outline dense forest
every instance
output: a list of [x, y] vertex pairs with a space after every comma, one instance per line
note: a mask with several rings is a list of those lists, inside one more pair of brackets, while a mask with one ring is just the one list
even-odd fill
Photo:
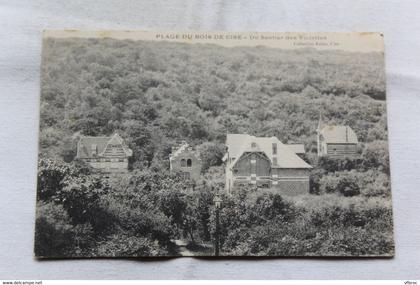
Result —
[[[44, 41], [42, 66], [37, 225], [35, 249], [38, 256], [126, 256], [177, 255], [173, 239], [185, 236], [194, 247], [212, 242], [214, 231], [214, 211], [212, 201], [215, 189], [222, 189], [224, 184], [222, 160], [226, 133], [246, 133], [258, 136], [276, 136], [284, 143], [300, 142], [305, 144], [307, 161], [314, 166], [311, 176], [311, 193], [300, 197], [285, 197], [271, 190], [243, 189], [231, 196], [225, 196], [221, 212], [222, 234], [222, 253], [229, 255], [390, 255], [393, 249], [387, 133], [384, 62], [382, 53], [352, 53], [340, 51], [318, 51], [314, 49], [285, 50], [262, 47], [244, 47], [226, 48], [214, 45], [207, 45], [106, 39], [50, 39]], [[131, 172], [117, 181], [109, 181], [91, 174], [90, 168], [75, 160], [76, 144], [81, 135], [109, 135], [118, 131], [133, 151], [130, 163]], [[324, 124], [344, 124], [352, 127], [359, 139], [358, 157], [342, 159], [316, 158], [316, 129], [321, 112]], [[169, 155], [171, 147], [184, 139], [200, 150], [203, 166], [199, 191], [186, 191], [185, 181], [169, 173]]]

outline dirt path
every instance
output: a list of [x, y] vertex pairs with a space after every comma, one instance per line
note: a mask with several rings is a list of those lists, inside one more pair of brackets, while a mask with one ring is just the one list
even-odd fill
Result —
[[174, 242], [178, 247], [179, 253], [183, 256], [194, 256], [195, 254], [191, 251], [186, 248], [187, 242], [188, 241], [177, 239], [179, 240], [173, 240]]

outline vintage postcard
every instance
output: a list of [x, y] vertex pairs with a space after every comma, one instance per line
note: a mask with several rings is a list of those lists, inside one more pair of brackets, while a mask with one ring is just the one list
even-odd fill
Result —
[[41, 258], [200, 256], [298, 256], [389, 257], [394, 255], [393, 226], [388, 145], [383, 35], [376, 33], [293, 33], [105, 31], [69, 31], [44, 31], [42, 60], [35, 256]]

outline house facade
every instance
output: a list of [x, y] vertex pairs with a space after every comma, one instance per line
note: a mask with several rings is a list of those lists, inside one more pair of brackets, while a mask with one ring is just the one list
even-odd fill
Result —
[[81, 137], [77, 145], [77, 153], [76, 158], [87, 163], [93, 168], [104, 173], [124, 173], [128, 171], [128, 160], [132, 155], [132, 150], [126, 146], [123, 139], [116, 133], [109, 137], [93, 137], [85, 136]]
[[309, 192], [309, 178], [311, 166], [298, 156], [304, 150], [303, 145], [290, 145], [284, 144], [275, 137], [257, 137], [244, 134], [227, 134], [226, 144], [227, 148], [227, 152], [223, 159], [226, 166], [226, 183], [225, 185], [227, 193], [231, 193], [236, 188], [246, 185], [254, 185], [257, 187], [274, 188], [278, 188], [281, 193], [296, 195]]
[[189, 180], [198, 180], [200, 176], [202, 164], [199, 153], [192, 147], [184, 141], [179, 145], [173, 147], [170, 156], [170, 173], [179, 173], [184, 179]]
[[340, 126], [328, 125], [323, 127], [318, 127], [317, 132], [318, 156], [328, 156], [337, 158], [352, 157], [357, 156], [357, 149], [358, 139], [354, 131], [348, 126]]

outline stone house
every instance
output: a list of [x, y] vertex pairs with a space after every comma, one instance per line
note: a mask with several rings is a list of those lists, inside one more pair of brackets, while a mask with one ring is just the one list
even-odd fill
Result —
[[231, 193], [235, 188], [245, 185], [255, 185], [256, 187], [273, 188], [277, 188], [282, 193], [295, 195], [309, 192], [309, 178], [311, 166], [297, 155], [305, 151], [303, 145], [290, 145], [284, 144], [275, 137], [257, 137], [246, 134], [227, 134], [226, 142], [227, 152], [223, 159], [226, 166], [226, 183], [225, 185], [227, 193]]
[[188, 180], [198, 180], [200, 176], [201, 172], [202, 163], [198, 151], [196, 150], [187, 143], [184, 140], [180, 145], [172, 147], [172, 151], [170, 155], [170, 173], [180, 173], [182, 177]]
[[128, 160], [132, 155], [132, 150], [126, 146], [123, 139], [116, 133], [114, 135], [107, 137], [102, 137], [82, 136], [78, 142], [76, 159], [82, 160], [87, 163], [93, 168], [104, 173], [124, 173], [128, 171]]

